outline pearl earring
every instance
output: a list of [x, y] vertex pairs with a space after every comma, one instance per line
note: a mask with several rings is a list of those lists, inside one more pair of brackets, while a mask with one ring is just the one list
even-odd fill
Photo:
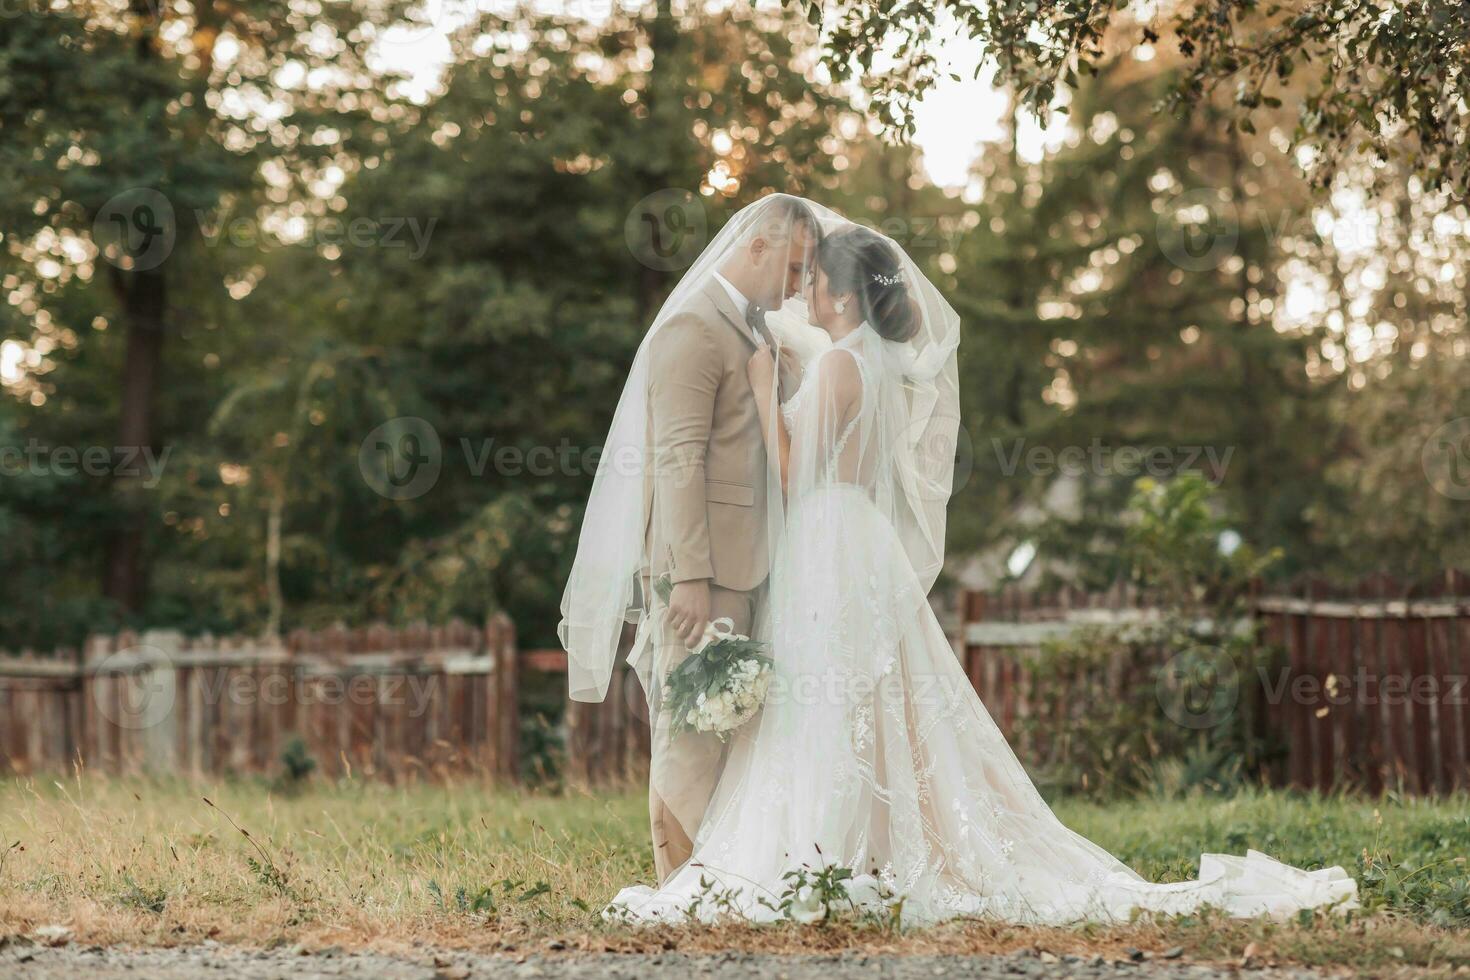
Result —
[[840, 315], [844, 313], [846, 308], [846, 300], [836, 300], [834, 303], [834, 310]]

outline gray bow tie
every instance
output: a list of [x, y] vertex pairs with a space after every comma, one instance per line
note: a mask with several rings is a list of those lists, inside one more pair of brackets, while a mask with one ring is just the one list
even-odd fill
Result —
[[773, 341], [765, 322], [766, 310], [755, 302], [751, 302], [747, 308], [745, 319], [748, 325], [761, 340], [769, 345], [774, 346]]

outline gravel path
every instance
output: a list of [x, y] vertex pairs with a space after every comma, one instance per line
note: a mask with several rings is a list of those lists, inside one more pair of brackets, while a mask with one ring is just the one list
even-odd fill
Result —
[[[1238, 967], [1202, 965], [1155, 959], [1140, 962], [1092, 960], [1027, 953], [980, 957], [882, 956], [779, 956], [736, 953], [704, 955], [663, 954], [657, 955], [601, 954], [517, 957], [448, 952], [401, 958], [371, 953], [328, 951], [308, 954], [298, 949], [255, 951], [212, 945], [167, 949], [133, 949], [67, 946], [56, 948], [12, 942], [0, 950], [0, 977], [28, 980], [75, 980], [79, 976], [101, 980], [190, 980], [219, 977], [260, 980], [360, 977], [388, 980], [533, 980], [540, 977], [573, 980], [918, 980], [1018, 977], [1138, 978], [1142, 980], [1214, 980], [1241, 975]], [[1325, 975], [1304, 970], [1250, 969], [1251, 980], [1319, 979]]]

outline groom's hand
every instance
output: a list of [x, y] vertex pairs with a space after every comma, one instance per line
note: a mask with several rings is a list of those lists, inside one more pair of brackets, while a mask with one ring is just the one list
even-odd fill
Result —
[[771, 389], [775, 382], [776, 366], [775, 354], [769, 346], [761, 344], [751, 356], [747, 363], [748, 379], [755, 394], [760, 397], [768, 396]]
[[668, 601], [668, 622], [687, 648], [692, 648], [703, 634], [709, 621], [710, 607], [710, 588], [708, 580], [701, 579], [682, 582], [674, 585]]

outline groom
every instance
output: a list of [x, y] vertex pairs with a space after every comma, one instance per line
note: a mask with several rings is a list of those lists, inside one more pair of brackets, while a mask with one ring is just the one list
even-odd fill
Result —
[[672, 586], [661, 633], [655, 638], [651, 701], [654, 705], [650, 791], [650, 817], [657, 875], [661, 883], [691, 856], [694, 835], [717, 781], [723, 746], [713, 735], [689, 733], [670, 741], [658, 687], [698, 642], [711, 620], [728, 617], [735, 633], [751, 633], [757, 591], [767, 577], [766, 459], [755, 400], [747, 379], [746, 364], [759, 343], [773, 345], [763, 317], [801, 289], [821, 232], [813, 212], [799, 200], [777, 199], [683, 307], [661, 326], [650, 341], [648, 444], [653, 456], [653, 472], [645, 482], [646, 540], [645, 605], [654, 593], [652, 584], [666, 577]]

